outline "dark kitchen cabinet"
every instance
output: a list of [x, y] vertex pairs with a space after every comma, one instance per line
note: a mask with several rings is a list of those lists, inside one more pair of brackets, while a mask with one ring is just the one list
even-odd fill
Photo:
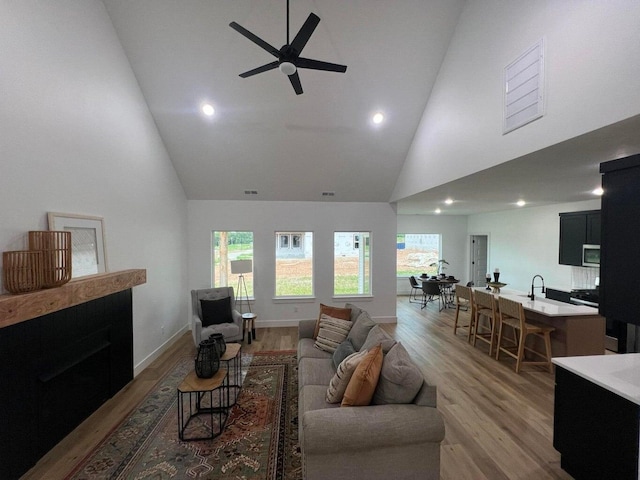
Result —
[[560, 213], [559, 263], [565, 265], [582, 266], [582, 248], [584, 244], [592, 244], [599, 245], [601, 238], [601, 216], [600, 211], [596, 210], [586, 211], [564, 213]]
[[640, 294], [640, 249], [638, 245], [640, 238], [640, 154], [625, 158], [601, 163], [599, 171], [603, 174], [602, 185], [604, 192], [602, 199], [602, 229], [600, 279], [600, 314], [610, 319], [632, 324], [640, 325]]
[[561, 453], [561, 467], [577, 480], [606, 479], [638, 479], [639, 426], [640, 406], [566, 369], [556, 365], [556, 374], [554, 404], [554, 432], [553, 447]]
[[598, 211], [593, 213], [588, 213], [586, 216], [586, 244], [599, 245], [601, 244], [601, 213], [602, 212]]

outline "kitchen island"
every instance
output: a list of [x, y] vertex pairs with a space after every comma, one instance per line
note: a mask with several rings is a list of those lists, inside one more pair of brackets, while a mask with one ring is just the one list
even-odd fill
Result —
[[[538, 296], [532, 301], [525, 292], [503, 289], [498, 293], [494, 294], [523, 304], [527, 320], [537, 323], [554, 327], [556, 329], [551, 333], [552, 351], [552, 357], [558, 357], [592, 355], [602, 355], [605, 351], [604, 343], [605, 339], [605, 318], [600, 316], [596, 308], [580, 305], [573, 305]], [[541, 339], [531, 337], [527, 342], [536, 342], [534, 346], [537, 351], [544, 351], [544, 345]]]
[[639, 478], [640, 388], [640, 354], [622, 354], [557, 358], [552, 361], [556, 366], [556, 381], [554, 405], [554, 446], [561, 454], [561, 466], [577, 480], [588, 479], [611, 479], [622, 480]]

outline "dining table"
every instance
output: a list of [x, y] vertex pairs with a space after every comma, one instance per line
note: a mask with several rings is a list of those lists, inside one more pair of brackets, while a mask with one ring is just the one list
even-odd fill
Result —
[[441, 303], [440, 310], [441, 311], [446, 308], [455, 308], [455, 303], [453, 286], [461, 281], [452, 276], [446, 277], [435, 277], [419, 276], [420, 280], [424, 283], [437, 283], [439, 287]]

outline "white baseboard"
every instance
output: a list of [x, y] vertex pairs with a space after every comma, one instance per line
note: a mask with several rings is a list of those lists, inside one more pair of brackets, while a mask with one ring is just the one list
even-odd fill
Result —
[[152, 363], [156, 359], [167, 349], [177, 341], [185, 332], [190, 330], [189, 325], [185, 325], [184, 327], [177, 332], [155, 350], [138, 364], [139, 365], [134, 366], [134, 378]]

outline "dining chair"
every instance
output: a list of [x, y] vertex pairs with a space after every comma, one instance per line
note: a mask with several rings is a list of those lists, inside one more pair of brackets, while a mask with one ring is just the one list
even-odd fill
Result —
[[[495, 342], [496, 326], [498, 319], [496, 300], [492, 294], [481, 290], [475, 290], [473, 294], [474, 321], [473, 346], [476, 347], [476, 340], [479, 339], [489, 344], [489, 355], [493, 357], [493, 350]], [[481, 317], [485, 318], [487, 323], [481, 322]]]
[[428, 303], [434, 301], [437, 297], [439, 306], [439, 310], [442, 310], [441, 293], [440, 287], [437, 281], [422, 281], [422, 288], [424, 295], [425, 301], [421, 308], [425, 308]]
[[[467, 341], [470, 342], [473, 335], [475, 318], [474, 319], [475, 312], [473, 306], [473, 291], [470, 287], [458, 285], [455, 290], [456, 306], [456, 310], [453, 331], [454, 335], [456, 335], [458, 329], [467, 329]], [[460, 310], [466, 311], [470, 311], [468, 322], [466, 325], [459, 324]]]
[[[553, 327], [526, 322], [524, 309], [522, 303], [507, 299], [503, 297], [499, 297], [499, 324], [497, 338], [497, 345], [496, 360], [498, 360], [502, 351], [516, 360], [516, 373], [519, 373], [520, 369], [523, 364], [534, 365], [546, 365], [550, 373], [553, 373], [550, 333], [555, 330]], [[545, 349], [545, 353], [540, 352], [530, 347], [526, 346], [526, 339], [530, 335], [540, 338], [544, 341]], [[508, 339], [503, 336], [503, 331], [505, 327], [511, 327], [513, 334], [513, 339]], [[526, 351], [542, 359], [538, 361], [532, 360], [526, 360], [525, 355]], [[503, 346], [503, 340], [507, 340], [511, 346]]]
[[[425, 302], [424, 297], [425, 295], [420, 284], [414, 276], [410, 276], [409, 279], [411, 287], [411, 292], [409, 298], [409, 303], [418, 303], [422, 305]], [[417, 294], [419, 291], [421, 294], [421, 298], [417, 298]]]

